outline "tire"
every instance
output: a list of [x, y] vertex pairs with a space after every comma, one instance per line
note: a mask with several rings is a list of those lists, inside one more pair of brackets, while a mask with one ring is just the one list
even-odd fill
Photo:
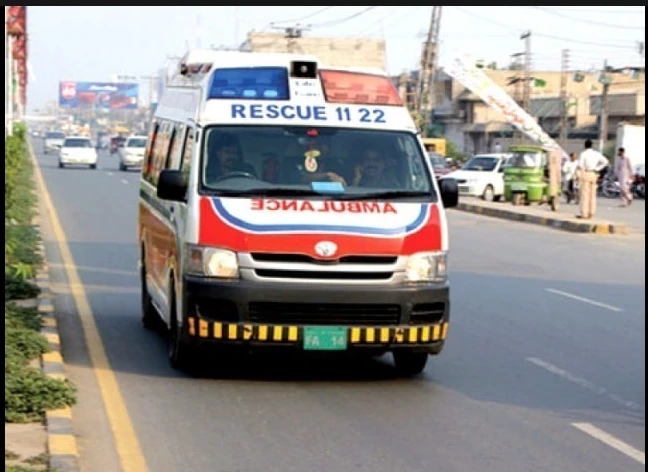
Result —
[[556, 212], [559, 211], [560, 203], [560, 197], [558, 196], [552, 196], [551, 199], [550, 204], [552, 211]]
[[170, 307], [169, 326], [167, 336], [168, 356], [170, 364], [175, 370], [186, 372], [193, 370], [193, 366], [192, 362], [194, 358], [192, 346], [182, 340], [179, 324], [177, 318], [177, 306], [174, 283], [170, 282]]
[[409, 350], [397, 350], [392, 352], [396, 370], [400, 376], [409, 377], [417, 375], [423, 372], [427, 363], [429, 357], [429, 353]]
[[95, 163], [96, 164], [91, 164], [89, 167], [90, 169], [95, 170], [97, 169], [97, 164]]
[[120, 163], [119, 166], [119, 170], [122, 171], [127, 171], [127, 167], [122, 163]]
[[58, 167], [62, 169], [64, 168], [64, 164], [61, 162], [59, 162], [58, 165]]
[[141, 318], [143, 326], [147, 329], [154, 330], [160, 326], [160, 321], [158, 313], [153, 305], [152, 300], [148, 291], [146, 279], [146, 271], [145, 264], [142, 262], [142, 268], [140, 272], [141, 284]]
[[494, 201], [495, 196], [494, 195], [494, 190], [492, 186], [491, 185], [487, 185], [483, 193], [482, 197], [484, 201], [490, 202]]
[[514, 193], [512, 197], [512, 203], [514, 206], [518, 206], [523, 204], [524, 202], [524, 195], [521, 193]]

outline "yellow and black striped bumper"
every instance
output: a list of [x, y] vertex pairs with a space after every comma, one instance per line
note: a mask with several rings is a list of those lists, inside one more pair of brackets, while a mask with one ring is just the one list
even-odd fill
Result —
[[[271, 325], [214, 322], [194, 317], [189, 317], [187, 325], [187, 332], [190, 337], [205, 340], [277, 344], [290, 344], [301, 345], [303, 338], [303, 326]], [[348, 346], [368, 346], [419, 345], [432, 344], [446, 339], [448, 331], [450, 325], [446, 322], [432, 325], [373, 327], [348, 327]]]

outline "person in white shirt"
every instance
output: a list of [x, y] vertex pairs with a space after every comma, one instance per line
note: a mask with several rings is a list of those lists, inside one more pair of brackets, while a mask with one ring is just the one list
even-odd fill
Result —
[[494, 152], [497, 153], [501, 153], [502, 151], [502, 147], [500, 143], [499, 142], [495, 142], [494, 147]]
[[599, 152], [592, 148], [592, 141], [587, 139], [584, 145], [585, 149], [579, 156], [577, 168], [579, 172], [580, 184], [580, 210], [581, 214], [576, 217], [584, 219], [590, 219], [595, 215], [596, 209], [596, 198], [597, 194], [596, 190], [598, 177], [600, 171], [609, 165], [608, 159]]
[[575, 182], [577, 181], [577, 177], [578, 157], [573, 151], [569, 156], [569, 158], [564, 163], [562, 168], [563, 178], [563, 183], [564, 187], [563, 190], [565, 194], [567, 199], [567, 203], [570, 203], [576, 197], [575, 190]]

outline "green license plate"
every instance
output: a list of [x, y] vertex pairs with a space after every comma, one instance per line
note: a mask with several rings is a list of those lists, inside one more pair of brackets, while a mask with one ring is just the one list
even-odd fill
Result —
[[347, 346], [347, 328], [343, 327], [316, 327], [305, 327], [303, 332], [304, 338], [304, 350], [318, 350], [323, 351], [346, 350]]

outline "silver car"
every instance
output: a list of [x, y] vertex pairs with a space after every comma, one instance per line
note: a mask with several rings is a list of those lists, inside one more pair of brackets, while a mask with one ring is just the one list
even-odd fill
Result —
[[46, 133], [44, 141], [44, 155], [51, 151], [58, 152], [62, 147], [66, 137], [64, 133], [59, 131], [51, 131]]
[[119, 170], [124, 171], [131, 167], [141, 167], [143, 162], [147, 141], [147, 136], [129, 136], [126, 140], [123, 146], [118, 148], [119, 164]]

